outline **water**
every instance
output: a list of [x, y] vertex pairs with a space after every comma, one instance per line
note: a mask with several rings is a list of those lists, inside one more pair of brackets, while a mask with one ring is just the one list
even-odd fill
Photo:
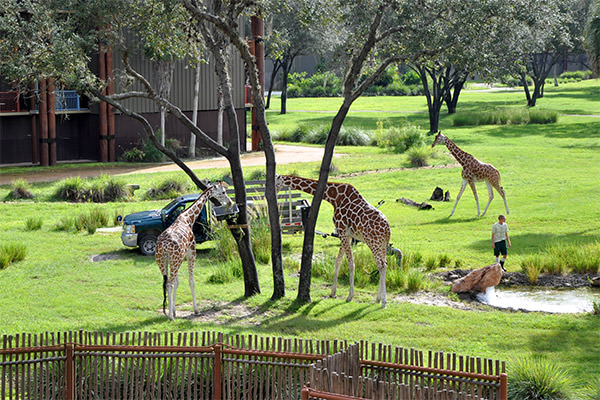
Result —
[[531, 311], [539, 311], [553, 313], [580, 313], [593, 311], [593, 302], [600, 302], [600, 290], [589, 288], [565, 289], [550, 289], [548, 288], [532, 289], [520, 287], [504, 287], [500, 288], [490, 287], [483, 293], [477, 294], [477, 299], [481, 302], [495, 307], [502, 308]]

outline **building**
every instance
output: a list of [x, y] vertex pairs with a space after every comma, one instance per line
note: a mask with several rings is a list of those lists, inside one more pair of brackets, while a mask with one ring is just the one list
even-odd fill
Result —
[[[0, 79], [0, 164], [52, 165], [62, 161], [115, 161], [126, 151], [139, 145], [144, 135], [142, 126], [138, 121], [114, 111], [105, 103], [91, 104], [86, 97], [72, 90], [64, 89], [54, 89], [51, 81], [38, 82], [25, 93], [18, 92], [7, 82]], [[205, 63], [200, 66], [201, 79], [198, 118], [198, 126], [216, 140], [217, 134], [217, 82], [212, 63]], [[184, 62], [178, 62], [175, 67], [170, 99], [191, 118], [193, 103], [193, 93], [196, 70]], [[234, 105], [238, 116], [241, 148], [246, 149], [245, 69], [241, 57], [233, 56], [231, 64], [231, 75]], [[92, 62], [91, 69], [101, 77], [113, 76], [123, 69], [120, 57], [109, 52], [101, 52]], [[131, 99], [123, 102], [131, 109], [145, 116], [156, 129], [160, 124], [160, 115], [158, 107], [148, 99]], [[181, 145], [187, 148], [191, 134], [176, 118], [168, 115], [166, 125], [167, 138], [178, 140]], [[131, 54], [129, 59], [133, 67], [152, 82], [152, 65], [139, 54]], [[228, 142], [227, 118], [223, 120], [223, 141]], [[201, 145], [197, 142], [197, 148], [201, 151]]]

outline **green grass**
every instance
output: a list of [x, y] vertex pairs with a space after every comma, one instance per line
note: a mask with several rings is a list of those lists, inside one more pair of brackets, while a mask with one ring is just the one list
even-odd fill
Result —
[[[51, 201], [57, 183], [30, 183], [37, 201], [0, 203], [0, 243], [19, 243], [27, 248], [27, 258], [1, 271], [0, 334], [78, 329], [122, 332], [131, 330], [168, 331], [176, 332], [208, 330], [308, 338], [366, 340], [429, 350], [437, 350], [506, 360], [536, 354], [552, 360], [578, 382], [591, 382], [600, 372], [599, 332], [600, 318], [593, 314], [563, 315], [495, 311], [469, 311], [394, 301], [395, 296], [408, 290], [408, 277], [396, 277], [388, 292], [388, 308], [382, 309], [374, 303], [377, 287], [369, 281], [357, 287], [354, 301], [346, 303], [348, 284], [340, 281], [337, 298], [329, 299], [330, 278], [314, 276], [311, 293], [313, 302], [304, 306], [295, 303], [302, 236], [284, 236], [286, 295], [281, 301], [272, 302], [272, 272], [269, 264], [258, 264], [262, 294], [243, 300], [243, 281], [239, 278], [219, 278], [226, 283], [208, 283], [209, 277], [221, 268], [234, 270], [224, 256], [214, 255], [213, 250], [223, 250], [217, 241], [200, 244], [195, 268], [196, 292], [202, 311], [218, 302], [225, 308], [224, 317], [218, 321], [194, 321], [180, 318], [171, 324], [162, 314], [162, 278], [154, 260], [122, 246], [119, 233], [57, 231], [52, 228], [63, 219], [100, 209], [110, 216], [160, 208], [169, 200], [143, 200], [143, 194], [163, 180], [183, 177], [182, 172], [128, 174], [124, 181], [141, 185], [131, 201], [100, 204]], [[592, 246], [600, 240], [600, 211], [593, 202], [600, 197], [600, 118], [562, 115], [554, 125], [451, 127], [451, 118], [443, 116], [441, 130], [465, 150], [500, 170], [510, 209], [507, 221], [513, 243], [506, 267], [517, 272], [528, 257], [547, 253], [548, 247]], [[341, 146], [336, 149], [336, 170], [330, 180], [352, 183], [372, 205], [385, 199], [381, 209], [391, 223], [393, 245], [401, 249], [411, 268], [420, 273], [432, 259], [430, 268], [478, 268], [493, 262], [489, 232], [499, 213], [505, 213], [501, 198], [497, 194], [486, 216], [477, 219], [474, 198], [467, 188], [453, 217], [448, 218], [461, 182], [461, 170], [443, 148], [436, 147], [429, 164], [442, 168], [410, 168], [408, 156], [372, 146]], [[424, 111], [424, 98], [360, 98], [349, 117], [348, 124], [376, 130], [378, 121], [383, 121], [386, 128], [399, 122], [427, 126], [427, 114], [391, 112], [395, 111]], [[563, 113], [594, 114], [600, 110], [600, 80], [595, 80], [549, 88], [538, 106]], [[524, 99], [522, 92], [466, 92], [458, 108], [487, 109], [495, 107], [522, 106]], [[273, 129], [313, 120], [330, 124], [333, 113], [291, 113], [286, 117], [269, 110], [268, 119]], [[451, 192], [451, 203], [433, 203], [435, 210], [423, 211], [395, 202], [400, 196], [426, 202], [437, 185]], [[338, 239], [316, 237], [315, 252], [323, 269], [331, 272], [339, 244]], [[278, 165], [278, 172], [317, 177], [319, 162]], [[323, 202], [316, 229], [325, 232], [332, 232], [332, 206]], [[192, 309], [186, 273], [181, 276], [177, 299], [180, 308]], [[339, 99], [294, 99], [301, 107], [332, 109]], [[228, 315], [228, 309], [242, 302], [253, 316]], [[25, 231], [25, 222], [32, 217], [43, 218], [41, 230]], [[200, 170], [201, 178], [214, 179], [227, 173], [224, 169]], [[115, 254], [120, 258], [101, 262], [91, 262], [90, 255]], [[484, 184], [477, 184], [482, 209], [488, 196]], [[364, 244], [357, 244], [356, 251], [370, 255]], [[1, 169], [0, 174], [32, 169]], [[262, 168], [245, 168], [248, 177]], [[290, 100], [289, 109], [300, 109]], [[428, 147], [434, 138], [426, 137]], [[9, 185], [0, 188], [7, 193]]]

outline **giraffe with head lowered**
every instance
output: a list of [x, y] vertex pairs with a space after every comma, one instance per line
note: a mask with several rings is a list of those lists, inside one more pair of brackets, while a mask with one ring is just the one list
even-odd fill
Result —
[[158, 236], [156, 244], [155, 257], [163, 277], [163, 311], [164, 313], [168, 295], [168, 303], [169, 307], [168, 316], [172, 321], [175, 317], [176, 311], [176, 293], [178, 285], [178, 273], [181, 265], [186, 258], [188, 262], [189, 283], [192, 294], [194, 313], [198, 314], [199, 310], [196, 302], [193, 271], [196, 254], [196, 244], [193, 226], [201, 212], [208, 198], [215, 198], [225, 205], [231, 205], [232, 201], [227, 195], [226, 190], [222, 183], [218, 182], [209, 186], [187, 209], [183, 211], [171, 225]]
[[[495, 188], [504, 200], [505, 209], [507, 214], [509, 214], [505, 191], [500, 184], [500, 175], [497, 169], [490, 164], [484, 163], [476, 159], [475, 157], [461, 149], [447, 137], [439, 131], [432, 145], [433, 148], [436, 144], [444, 143], [452, 155], [463, 167], [462, 176], [463, 179], [461, 188], [457, 196], [456, 202], [450, 215], [451, 217], [454, 213], [457, 205], [468, 183], [472, 190], [477, 206], [477, 215], [483, 217], [488, 209], [489, 206], [494, 197], [493, 188]], [[485, 180], [488, 189], [489, 199], [483, 213], [480, 213], [480, 209], [475, 182]]]
[[[346, 301], [352, 300], [354, 293], [354, 277], [355, 267], [351, 247], [352, 238], [362, 241], [369, 247], [375, 259], [380, 276], [378, 289], [377, 302], [381, 301], [382, 307], [386, 307], [386, 288], [387, 252], [390, 239], [390, 226], [388, 220], [382, 212], [369, 204], [351, 184], [328, 182], [323, 199], [332, 204], [334, 208], [333, 221], [341, 242], [340, 248], [335, 264], [334, 280], [330, 296], [335, 297], [339, 270], [344, 254], [347, 258], [349, 270], [350, 291]], [[316, 180], [288, 175], [277, 175], [276, 180], [276, 188], [278, 192], [283, 186], [298, 190], [314, 195], [318, 183]]]

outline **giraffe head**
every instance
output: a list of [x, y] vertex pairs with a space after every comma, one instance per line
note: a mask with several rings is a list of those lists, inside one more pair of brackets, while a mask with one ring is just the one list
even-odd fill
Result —
[[227, 194], [226, 190], [227, 184], [221, 181], [218, 181], [210, 186], [207, 190], [209, 193], [209, 198], [214, 198], [218, 200], [221, 204], [227, 206], [231, 206], [233, 203], [231, 199]]
[[276, 175], [275, 180], [275, 185], [276, 193], [280, 191], [284, 185], [283, 181], [283, 177], [285, 176], [280, 175]]
[[438, 132], [433, 143], [432, 144], [432, 148], [437, 144], [441, 143], [445, 144], [446, 142], [446, 137], [440, 132], [442, 131], [438, 131]]

